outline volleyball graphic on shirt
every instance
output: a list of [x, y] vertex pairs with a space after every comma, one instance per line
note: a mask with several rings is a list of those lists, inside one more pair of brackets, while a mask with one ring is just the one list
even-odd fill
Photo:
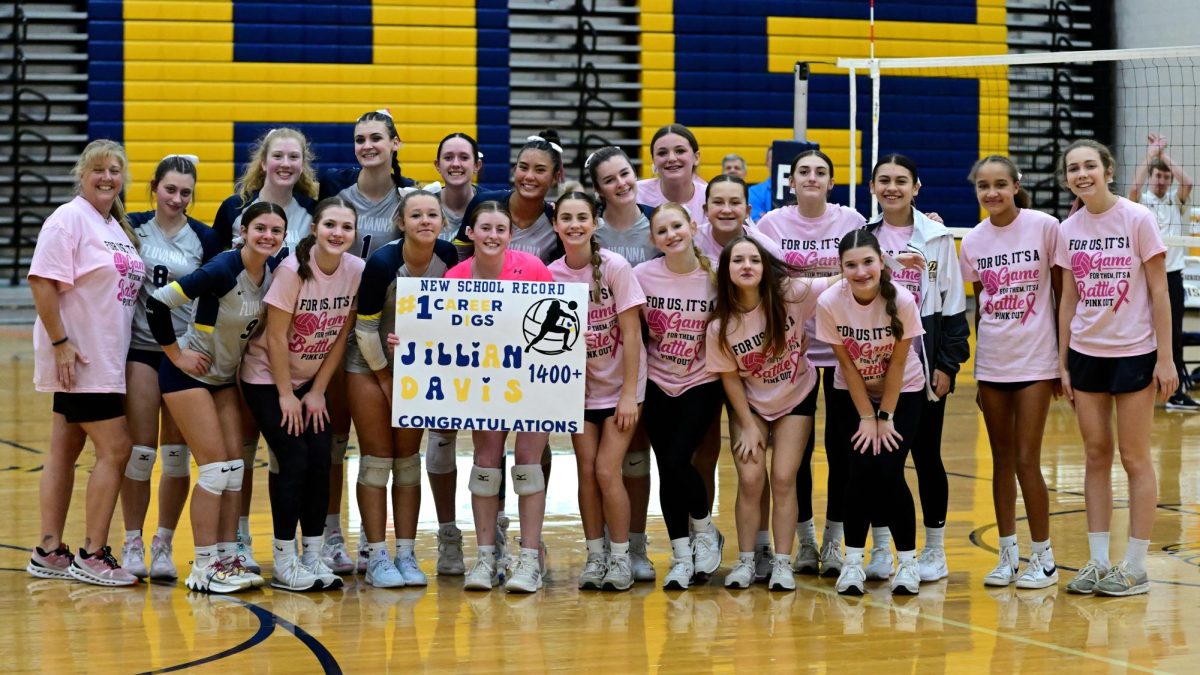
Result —
[[1076, 279], [1082, 279], [1088, 275], [1092, 268], [1090, 256], [1084, 252], [1076, 252], [1071, 259], [1072, 272]]
[[995, 270], [987, 269], [980, 272], [980, 280], [984, 288], [988, 295], [995, 295], [1000, 289], [1000, 276]]
[[320, 327], [321, 322], [317, 315], [310, 313], [300, 313], [295, 316], [293, 322], [293, 326], [296, 333], [303, 336], [309, 336], [314, 334]]

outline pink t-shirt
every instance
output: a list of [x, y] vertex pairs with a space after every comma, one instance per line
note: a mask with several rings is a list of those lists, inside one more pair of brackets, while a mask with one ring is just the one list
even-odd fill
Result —
[[[914, 226], [898, 227], [883, 223], [875, 232], [881, 248], [887, 256], [894, 257], [898, 254], [908, 252], [908, 243], [912, 238]], [[891, 270], [892, 280], [910, 291], [916, 299], [919, 308], [921, 301], [921, 282], [923, 274], [921, 269], [907, 267], [901, 270]]]
[[1052, 288], [1053, 258], [1057, 245], [1059, 225], [1056, 219], [1039, 211], [1022, 209], [1016, 219], [1007, 226], [997, 227], [987, 218], [966, 234], [961, 243], [960, 264], [964, 280], [968, 282], [980, 282], [982, 289], [977, 300], [980, 310], [975, 361], [976, 380], [995, 382], [1014, 382], [1052, 379], [1060, 376]]
[[[797, 206], [785, 206], [765, 214], [757, 223], [757, 231], [777, 244], [783, 254], [783, 261], [800, 269], [802, 276], [813, 278], [833, 276], [840, 272], [839, 243], [846, 234], [865, 227], [865, 219], [854, 209], [829, 202], [823, 215], [814, 219], [804, 217]], [[809, 338], [808, 358], [815, 366], [832, 367], [836, 365], [836, 358], [828, 344], [816, 339], [815, 317], [806, 327]]]
[[[29, 275], [56, 281], [59, 295], [60, 313], [67, 336], [89, 363], [76, 362], [75, 384], [70, 393], [126, 393], [125, 367], [131, 336], [132, 320], [145, 274], [144, 263], [117, 220], [105, 218], [80, 195], [54, 211], [41, 228], [30, 266]], [[33, 331], [35, 389], [42, 392], [67, 392], [59, 382], [51, 341], [39, 316]]]
[[711, 322], [707, 330], [706, 367], [710, 372], [719, 373], [736, 371], [743, 380], [748, 403], [763, 420], [772, 421], [788, 414], [806, 398], [818, 381], [815, 369], [805, 356], [804, 324], [815, 312], [819, 295], [827, 286], [827, 279], [788, 278], [787, 283], [787, 321], [785, 346], [780, 354], [768, 356], [764, 351], [766, 321], [761, 306], [730, 321], [723, 347], [718, 320]]
[[[615, 407], [620, 399], [624, 382], [624, 342], [618, 319], [621, 312], [644, 305], [646, 300], [628, 262], [619, 255], [601, 248], [600, 281], [600, 304], [589, 298], [586, 340], [587, 346], [587, 370], [585, 394], [585, 409], [593, 410]], [[569, 268], [564, 257], [552, 262], [549, 267], [554, 281], [567, 283], [572, 282], [589, 284], [589, 293], [595, 284], [592, 265], [588, 265], [580, 269]], [[641, 351], [639, 362], [636, 400], [641, 403], [644, 399], [647, 374], [645, 352]]]
[[[653, 207], [656, 207], [668, 201], [663, 194], [660, 179], [656, 177], [637, 181], [637, 187], [638, 203]], [[698, 225], [706, 223], [707, 219], [705, 205], [705, 193], [708, 183], [697, 176], [693, 175], [694, 193], [692, 199], [683, 205]]]
[[[884, 300], [881, 295], [864, 307], [853, 297], [850, 285], [842, 279], [819, 297], [817, 313], [817, 337], [831, 344], [843, 344], [864, 379], [869, 396], [877, 399], [883, 395], [884, 381], [891, 359], [896, 339], [892, 334]], [[905, 333], [900, 339], [912, 339], [905, 365], [902, 392], [923, 391], [925, 384], [924, 370], [914, 347], [924, 333], [917, 303], [911, 295], [902, 292], [903, 287], [893, 282], [897, 289], [896, 308]], [[840, 363], [835, 370], [834, 386], [838, 389], [849, 390]]]
[[[506, 249], [504, 260], [499, 280], [508, 280], [540, 281], [549, 282], [555, 280], [543, 262], [536, 255], [512, 249]], [[443, 278], [460, 279], [470, 279], [474, 277], [473, 269], [474, 259], [473, 256], [449, 269]]]
[[715, 306], [716, 283], [701, 266], [689, 274], [676, 274], [667, 267], [665, 256], [648, 261], [634, 268], [634, 273], [646, 297], [643, 315], [649, 330], [649, 339], [646, 345], [648, 376], [666, 395], [675, 397], [698, 385], [718, 379], [718, 375], [705, 369], [705, 339], [709, 317]]
[[1102, 214], [1092, 214], [1084, 207], [1061, 224], [1054, 264], [1071, 270], [1077, 286], [1079, 298], [1070, 327], [1070, 348], [1089, 356], [1110, 358], [1141, 355], [1155, 350], [1157, 346], [1151, 310], [1151, 300], [1144, 272], [1144, 262], [1166, 252], [1154, 215], [1143, 206], [1120, 197], [1115, 205]]
[[[287, 334], [289, 353], [289, 370], [293, 388], [297, 389], [314, 378], [353, 311], [365, 261], [355, 255], [343, 255], [336, 271], [327, 275], [317, 266], [314, 253], [308, 263], [313, 278], [302, 282], [298, 273], [298, 259], [293, 255], [284, 260], [274, 272], [271, 287], [263, 301], [267, 304], [293, 314]], [[262, 332], [249, 342], [242, 370], [242, 379], [249, 384], [273, 384], [268, 354], [266, 333]]]
[[[719, 259], [724, 248], [714, 237], [711, 223], [706, 223], [698, 226], [697, 230], [693, 239], [695, 245], [710, 261], [715, 271], [719, 265]], [[749, 225], [743, 224], [742, 229], [742, 234], [753, 239], [761, 244], [770, 254], [778, 259], [782, 260], [784, 255], [775, 242]]]

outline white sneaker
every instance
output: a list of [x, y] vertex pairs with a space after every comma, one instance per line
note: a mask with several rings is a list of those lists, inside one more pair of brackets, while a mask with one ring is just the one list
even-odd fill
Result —
[[835, 578], [839, 576], [844, 562], [844, 558], [841, 549], [841, 542], [838, 540], [830, 540], [825, 542], [821, 549], [820, 560], [820, 564], [821, 576], [827, 578]]
[[768, 587], [772, 591], [794, 591], [796, 586], [793, 569], [786, 559], [780, 558], [772, 559], [772, 570]]
[[321, 556], [317, 555], [301, 557], [301, 565], [307, 568], [313, 575], [317, 577], [321, 585], [321, 590], [335, 590], [340, 589], [343, 585], [341, 578], [336, 575], [325, 563]]
[[542, 587], [542, 576], [538, 554], [523, 549], [505, 585], [505, 590], [511, 593], [534, 593]]
[[603, 553], [589, 553], [586, 560], [584, 568], [580, 575], [578, 586], [579, 590], [600, 590], [602, 586], [607, 570], [606, 560]]
[[1058, 574], [1052, 551], [1048, 549], [1040, 554], [1035, 553], [1031, 555], [1029, 562], [1025, 570], [1016, 581], [1017, 588], [1024, 589], [1040, 589], [1055, 585], [1058, 581]]
[[754, 583], [765, 583], [772, 574], [774, 554], [771, 547], [768, 543], [767, 545], [759, 545], [755, 547], [755, 557], [754, 561], [755, 575]]
[[296, 592], [306, 592], [319, 590], [323, 587], [320, 579], [310, 570], [301, 563], [294, 554], [285, 559], [281, 559], [277, 556], [275, 560], [274, 571], [271, 582], [273, 588]]
[[244, 567], [251, 572], [258, 574], [262, 573], [261, 566], [257, 562], [253, 556], [252, 549], [252, 537], [247, 536], [238, 540], [237, 548], [237, 555], [241, 560]]
[[219, 561], [214, 560], [206, 567], [200, 567], [194, 561], [190, 573], [185, 580], [185, 585], [189, 590], [206, 593], [227, 594], [238, 592], [247, 587], [236, 583], [227, 577], [226, 571]]
[[891, 590], [894, 595], [917, 595], [919, 592], [920, 584], [922, 580], [919, 567], [920, 563], [915, 560], [909, 560], [901, 563], [895, 574], [891, 584]]
[[366, 583], [377, 588], [399, 588], [406, 585], [404, 577], [394, 564], [388, 550], [380, 547], [369, 560], [365, 576]]
[[694, 574], [694, 566], [693, 561], [689, 559], [683, 560], [672, 557], [670, 561], [670, 569], [664, 581], [664, 590], [687, 590], [690, 586], [691, 580]]
[[490, 590], [501, 583], [497, 568], [497, 563], [495, 557], [480, 556], [464, 577], [464, 590]]
[[1017, 546], [1005, 547], [1001, 550], [998, 564], [984, 579], [985, 586], [996, 587], [1008, 586], [1017, 581], [1019, 560], [1017, 558]]
[[863, 595], [864, 591], [865, 582], [868, 577], [861, 563], [855, 563], [845, 562], [842, 567], [836, 583], [836, 592], [842, 595], [852, 595], [859, 596]]
[[602, 588], [606, 591], [625, 591], [631, 588], [634, 582], [633, 578], [631, 557], [627, 554], [613, 554], [609, 559], [606, 573], [603, 579]]
[[463, 539], [461, 531], [455, 526], [450, 533], [444, 533], [439, 529], [437, 536], [438, 546], [438, 556], [436, 570], [438, 575], [461, 576], [466, 572], [463, 550]]
[[745, 561], [740, 558], [726, 577], [724, 584], [726, 588], [733, 589], [743, 589], [748, 588], [753, 584], [755, 570], [753, 564]]
[[122, 567], [131, 574], [140, 579], [146, 578], [149, 574], [145, 562], [145, 557], [146, 553], [143, 540], [139, 535], [124, 542], [121, 553]]
[[265, 580], [259, 575], [249, 571], [245, 567], [237, 556], [233, 555], [227, 559], [222, 561], [227, 577], [231, 582], [242, 586], [247, 589], [260, 587], [265, 585]]
[[792, 567], [796, 574], [817, 575], [819, 571], [819, 566], [820, 554], [817, 548], [815, 541], [800, 541], [798, 548]]
[[395, 567], [399, 570], [403, 577], [406, 586], [427, 586], [427, 578], [420, 568], [415, 556], [415, 552], [409, 551], [404, 553], [398, 553], [395, 559]]
[[356, 572], [361, 573], [365, 573], [369, 567], [370, 558], [367, 547], [367, 537], [365, 533], [365, 529], [360, 529], [360, 531], [356, 556]]
[[867, 580], [887, 580], [895, 573], [893, 552], [888, 548], [882, 547], [872, 548], [870, 559], [864, 569]]
[[329, 534], [323, 541], [320, 554], [321, 562], [334, 574], [353, 574], [357, 567], [355, 561], [351, 559], [340, 530], [331, 530]]
[[[713, 526], [708, 531], [695, 533], [692, 543], [695, 573], [697, 577], [707, 577], [715, 572], [721, 566], [724, 536]], [[750, 574], [753, 575], [753, 567]]]
[[648, 541], [644, 536], [635, 544], [631, 537], [630, 544], [630, 554], [633, 578], [635, 582], [652, 582], [656, 580], [656, 571], [654, 566], [647, 554], [647, 547]]
[[920, 582], [932, 582], [948, 577], [948, 569], [944, 548], [924, 548], [917, 561]]
[[174, 580], [178, 578], [178, 572], [172, 558], [172, 544], [156, 536], [152, 539], [151, 552], [151, 561], [149, 573], [150, 578], [154, 580]]

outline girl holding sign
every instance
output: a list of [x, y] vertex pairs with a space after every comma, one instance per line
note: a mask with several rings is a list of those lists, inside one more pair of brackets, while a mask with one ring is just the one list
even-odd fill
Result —
[[[499, 280], [555, 281], [546, 266], [533, 254], [509, 249], [513, 223], [507, 210], [500, 202], [488, 200], [470, 210], [463, 232], [473, 245], [474, 255], [449, 270], [444, 278]], [[544, 432], [517, 432], [514, 452], [516, 464], [512, 468], [514, 491], [518, 494], [522, 547], [514, 568], [506, 583], [506, 591], [532, 593], [542, 588], [544, 557], [538, 552], [545, 509], [545, 473], [539, 461], [547, 447], [549, 434]], [[468, 590], [489, 590], [498, 584], [501, 571], [496, 557], [497, 527], [504, 447], [508, 431], [473, 431], [474, 464], [468, 486], [471, 492], [478, 549], [477, 560], [465, 576], [464, 588]]]
[[[1058, 576], [1050, 543], [1048, 491], [1040, 467], [1041, 444], [1051, 396], [1058, 385], [1057, 341], [1053, 299], [1061, 293], [1061, 278], [1053, 273], [1059, 226], [1054, 217], [1029, 209], [1029, 196], [1021, 187], [1019, 171], [1009, 158], [995, 155], [979, 160], [969, 174], [981, 206], [989, 216], [966, 234], [961, 243], [960, 261], [964, 279], [973, 283], [977, 301], [975, 319], [977, 338], [975, 373], [979, 391], [979, 403], [988, 432], [993, 457], [993, 498], [998, 524], [1000, 559], [996, 568], [983, 579], [986, 586], [1007, 586], [1015, 582], [1018, 588], [1042, 588], [1056, 584]], [[1015, 510], [1019, 482], [1033, 542], [1028, 567], [1020, 575]]]
[[[1090, 560], [1067, 586], [1069, 592], [1123, 596], [1149, 592], [1145, 560], [1155, 516], [1157, 484], [1150, 449], [1155, 393], [1162, 402], [1174, 393], [1179, 381], [1171, 350], [1171, 321], [1165, 269], [1165, 251], [1153, 212], [1109, 191], [1116, 165], [1110, 150], [1096, 141], [1082, 140], [1070, 144], [1058, 165], [1067, 185], [1084, 206], [1062, 223], [1054, 263], [1062, 268], [1062, 297], [1058, 322], [1060, 370], [1064, 392], [1074, 405], [1086, 453], [1085, 492]], [[1130, 513], [1129, 540], [1124, 560], [1113, 567], [1109, 560], [1110, 521], [1113, 508], [1111, 470], [1114, 453], [1111, 415], [1115, 403], [1121, 462], [1128, 477]]]
[[[660, 482], [660, 501], [673, 552], [670, 569], [664, 581], [664, 589], [686, 590], [696, 575], [709, 576], [720, 566], [720, 553], [716, 530], [712, 523], [707, 487], [692, 461], [714, 419], [719, 419], [724, 395], [719, 376], [705, 369], [705, 336], [709, 318], [716, 301], [716, 277], [709, 261], [694, 244], [695, 225], [684, 206], [670, 202], [655, 209], [651, 218], [651, 240], [663, 254], [633, 269], [647, 300], [642, 309], [648, 330], [646, 399], [643, 420], [658, 459]], [[696, 542], [689, 537], [689, 523]]]
[[[270, 449], [270, 492], [272, 507], [275, 564], [274, 587], [294, 591], [341, 588], [342, 583], [321, 558], [331, 463], [331, 430], [325, 392], [336, 371], [341, 368], [351, 314], [365, 263], [358, 257], [346, 254], [355, 242], [356, 214], [351, 204], [340, 197], [329, 197], [317, 205], [310, 235], [301, 241], [294, 254], [279, 266], [264, 301], [268, 307], [266, 330], [251, 340], [241, 373], [243, 395]], [[302, 531], [303, 556], [297, 561], [295, 533], [298, 520]]]
[[[548, 266], [556, 281], [588, 283], [591, 289], [588, 311], [586, 396], [583, 432], [571, 436], [578, 464], [580, 510], [587, 547], [587, 560], [578, 584], [581, 589], [627, 590], [634, 584], [629, 549], [630, 506], [621, 471], [645, 398], [646, 368], [639, 315], [646, 300], [629, 263], [620, 255], [601, 248], [594, 236], [597, 224], [597, 204], [584, 192], [569, 192], [558, 199], [555, 209], [555, 227], [567, 254]], [[607, 525], [611, 555], [605, 556], [604, 529]]]
[[[762, 216], [757, 225], [757, 231], [772, 241], [782, 250], [783, 260], [800, 271], [804, 277], [824, 277], [840, 273], [840, 263], [837, 248], [843, 236], [866, 225], [865, 220], [855, 209], [827, 202], [834, 184], [832, 160], [819, 150], [808, 150], [798, 154], [792, 165], [790, 183], [798, 203], [773, 210]], [[837, 577], [841, 570], [846, 470], [847, 456], [832, 452], [836, 445], [831, 436], [832, 426], [826, 424], [824, 442], [828, 466], [826, 521], [821, 546], [818, 551], [812, 508], [812, 483], [811, 460], [815, 444], [812, 434], [807, 444], [797, 480], [798, 524], [799, 545], [792, 569], [799, 573]], [[852, 413], [831, 407], [838, 399], [832, 395], [834, 371], [836, 359], [829, 345], [816, 339], [816, 321], [811, 321], [806, 328], [809, 341], [807, 355], [821, 373], [818, 388], [824, 387], [824, 402], [827, 419]]]
[[[234, 545], [245, 473], [241, 444], [241, 415], [236, 380], [245, 345], [263, 321], [262, 301], [271, 283], [272, 256], [287, 233], [286, 212], [273, 202], [258, 202], [245, 211], [240, 230], [242, 243], [236, 251], [224, 252], [191, 273], [155, 291], [147, 304], [148, 327], [165, 355], [158, 372], [158, 387], [168, 410], [173, 414], [199, 465], [199, 476], [191, 498], [191, 518], [196, 556], [185, 584], [190, 590], [214, 593], [231, 593], [264, 583], [261, 577], [246, 569]], [[174, 310], [194, 306], [186, 332], [177, 339], [173, 326]], [[291, 577], [292, 586], [297, 586], [298, 569], [276, 568], [276, 578]]]
[[[816, 371], [805, 355], [805, 324], [815, 313], [817, 298], [833, 278], [807, 279], [790, 277], [793, 270], [773, 256], [757, 239], [740, 235], [723, 249], [718, 273], [715, 311], [707, 329], [706, 370], [719, 375], [740, 430], [733, 449], [738, 476], [736, 515], [740, 559], [725, 580], [726, 588], [748, 588], [756, 577], [756, 542], [761, 522], [762, 495], [769, 479], [774, 502], [771, 521], [775, 547], [768, 584], [772, 590], [795, 590], [790, 554], [797, 525], [796, 477], [807, 439], [813, 428], [816, 399]], [[766, 465], [766, 450], [769, 443], [774, 448], [769, 472]]]
[[875, 516], [888, 512], [901, 563], [890, 586], [894, 594], [917, 594], [920, 582], [915, 549], [915, 512], [912, 496], [905, 481], [904, 464], [920, 420], [926, 380], [912, 340], [924, 334], [915, 297], [893, 281], [883, 262], [883, 252], [876, 237], [865, 230], [857, 230], [844, 236], [838, 248], [844, 279], [830, 287], [818, 300], [817, 337], [831, 345], [839, 363], [835, 370], [833, 394], [842, 410], [857, 410], [859, 420], [847, 415], [827, 416], [827, 423], [835, 426], [833, 437], [840, 447], [836, 450], [850, 457], [845, 524], [846, 555], [836, 586], [838, 593], [862, 595], [866, 575], [862, 561], [868, 526]]
[[[438, 238], [443, 226], [442, 206], [435, 195], [421, 189], [405, 194], [395, 215], [395, 225], [403, 237], [377, 249], [366, 262], [359, 291], [355, 340], [347, 349], [346, 366], [349, 403], [362, 452], [357, 481], [357, 497], [365, 530], [367, 558], [366, 583], [379, 587], [424, 586], [427, 581], [416, 560], [414, 549], [420, 500], [421, 463], [419, 449], [423, 430], [392, 428], [391, 419], [393, 382], [391, 354], [385, 349], [385, 340], [395, 327], [395, 289], [397, 277], [441, 278], [458, 261], [454, 245]], [[397, 550], [394, 563], [386, 545], [387, 492], [389, 478], [392, 482], [392, 498]]]

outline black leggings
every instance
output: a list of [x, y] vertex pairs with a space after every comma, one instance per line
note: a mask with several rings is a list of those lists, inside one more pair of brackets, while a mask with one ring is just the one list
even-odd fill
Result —
[[[1166, 274], [1171, 316], [1172, 356], [1177, 369], [1181, 375], [1186, 375], [1186, 368], [1183, 358], [1183, 337], [1182, 324], [1185, 311], [1185, 291], [1183, 282], [1182, 271], [1174, 271]], [[1181, 377], [1180, 391], [1186, 391]]]
[[[323, 432], [316, 432], [308, 425], [300, 436], [289, 435], [281, 425], [282, 417], [277, 390], [274, 385], [258, 385], [242, 382], [244, 398], [274, 458], [277, 471], [269, 474], [269, 490], [275, 539], [294, 540], [298, 520], [304, 537], [320, 536], [323, 532], [329, 496], [332, 432], [327, 422]], [[301, 400], [311, 387], [311, 382], [293, 392]]]
[[719, 418], [724, 397], [723, 385], [719, 380], [693, 387], [676, 397], [667, 396], [652, 380], [647, 382], [643, 418], [650, 442], [656, 455], [660, 479], [660, 504], [670, 539], [684, 538], [688, 536], [688, 516], [699, 519], [709, 515], [707, 490], [699, 473], [692, 464], [692, 458], [715, 417]]
[[921, 396], [922, 407], [920, 417], [921, 423], [912, 444], [912, 454], [918, 480], [918, 485], [924, 526], [932, 528], [939, 528], [945, 525], [948, 506], [948, 481], [941, 455], [941, 445], [946, 404], [946, 396], [935, 402], [929, 401], [922, 391]]
[[[834, 426], [828, 421], [833, 417], [841, 415], [852, 415], [853, 411], [840, 410], [836, 407], [839, 399], [832, 396], [835, 369], [831, 367], [820, 368], [821, 376], [817, 386], [824, 388], [825, 420], [824, 445], [828, 466], [826, 521], [843, 522], [844, 516], [844, 497], [847, 474], [847, 459], [845, 454], [837, 451], [842, 448], [833, 440]], [[813, 518], [812, 503], [812, 480], [811, 461], [815, 447], [815, 424], [814, 429], [810, 434], [797, 475], [796, 490], [798, 509], [797, 522], [804, 522]]]
[[912, 496], [905, 479], [905, 462], [921, 420], [923, 391], [900, 393], [894, 415], [894, 426], [902, 437], [899, 449], [891, 452], [884, 450], [876, 456], [868, 449], [864, 454], [854, 450], [851, 439], [858, 429], [859, 419], [848, 391], [834, 389], [833, 397], [846, 413], [830, 419], [836, 428], [836, 442], [848, 457], [848, 471], [845, 502], [845, 542], [847, 547], [864, 548], [869, 527], [872, 522], [883, 522], [889, 524], [898, 551], [915, 551], [915, 510]]

